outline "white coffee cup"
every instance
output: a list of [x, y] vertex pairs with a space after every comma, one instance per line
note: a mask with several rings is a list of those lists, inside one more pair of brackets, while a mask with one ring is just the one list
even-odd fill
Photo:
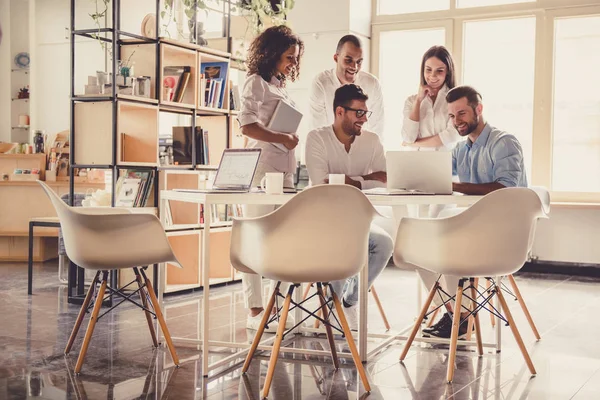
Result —
[[345, 184], [345, 174], [329, 174], [328, 178], [329, 180], [329, 184]]
[[270, 194], [283, 194], [283, 186], [284, 174], [282, 173], [276, 172], [274, 173], [266, 173], [262, 179], [260, 184], [261, 188], [265, 193]]

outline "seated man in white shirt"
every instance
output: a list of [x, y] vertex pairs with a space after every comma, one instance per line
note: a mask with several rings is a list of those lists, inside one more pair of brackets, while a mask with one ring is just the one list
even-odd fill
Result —
[[333, 58], [336, 63], [336, 67], [319, 73], [315, 78], [311, 87], [310, 100], [310, 116], [309, 125], [310, 129], [317, 129], [334, 123], [334, 113], [332, 107], [335, 91], [341, 86], [347, 84], [357, 84], [368, 96], [367, 105], [372, 112], [374, 116], [365, 123], [365, 128], [381, 137], [384, 129], [384, 110], [382, 90], [378, 79], [373, 75], [367, 72], [361, 71], [363, 59], [363, 53], [360, 39], [354, 35], [345, 35], [339, 41]]
[[[362, 129], [370, 114], [366, 105], [368, 97], [357, 85], [349, 84], [341, 87], [335, 91], [333, 106], [335, 117], [334, 124], [311, 131], [308, 135], [305, 148], [306, 154], [305, 158], [311, 184], [316, 185], [328, 182], [328, 174], [344, 174], [346, 183], [362, 189], [384, 186], [387, 179], [384, 151], [378, 136], [374, 133]], [[368, 281], [369, 287], [389, 262], [393, 249], [393, 239], [381, 228], [372, 224], [369, 239]], [[333, 289], [341, 296], [350, 328], [356, 330], [358, 325], [357, 313], [358, 291], [358, 277], [356, 276], [343, 281], [332, 282]]]

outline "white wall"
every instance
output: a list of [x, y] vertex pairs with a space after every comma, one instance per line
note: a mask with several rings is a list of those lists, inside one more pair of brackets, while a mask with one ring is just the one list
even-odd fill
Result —
[[[51, 137], [58, 132], [69, 129], [70, 113], [69, 102], [70, 86], [70, 37], [68, 31], [70, 23], [70, 0], [35, 0], [35, 11], [38, 16], [35, 26], [35, 38], [36, 69], [32, 73], [33, 85], [36, 91], [33, 96], [34, 129], [43, 129]], [[88, 75], [95, 75], [96, 70], [105, 70], [105, 55], [98, 41], [78, 38], [75, 50], [75, 87], [76, 93], [83, 93]], [[139, 34], [142, 20], [147, 13], [154, 12], [154, 2], [143, 0], [122, 0], [121, 29], [130, 32]], [[76, 29], [94, 28], [93, 21], [88, 15], [94, 6], [94, 2], [81, 1], [77, 2], [75, 23]]]
[[10, 95], [11, 69], [12, 58], [10, 56], [10, 0], [0, 0], [0, 24], [3, 34], [2, 42], [0, 45], [0, 141], [9, 142], [11, 131], [10, 127], [11, 99]]
[[600, 247], [599, 243], [600, 233], [600, 209], [572, 209], [554, 207], [551, 211], [550, 218], [539, 222], [533, 249], [533, 255], [545, 261], [600, 264]]

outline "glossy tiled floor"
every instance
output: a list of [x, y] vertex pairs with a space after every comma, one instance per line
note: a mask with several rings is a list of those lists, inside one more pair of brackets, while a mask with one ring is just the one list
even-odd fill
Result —
[[[353, 398], [386, 399], [488, 399], [600, 399], [600, 347], [596, 336], [599, 329], [600, 295], [598, 280], [565, 277], [564, 275], [518, 275], [517, 280], [543, 338], [536, 343], [517, 303], [509, 303], [539, 374], [531, 378], [509, 330], [503, 329], [503, 349], [501, 355], [488, 352], [480, 359], [471, 349], [463, 348], [458, 351], [456, 376], [452, 385], [446, 384], [447, 348], [441, 346], [415, 345], [402, 365], [397, 361], [403, 345], [397, 342], [375, 357], [365, 366], [374, 390], [366, 395], [354, 368], [345, 361], [336, 373], [327, 357], [286, 356], [280, 359], [269, 398], [277, 399], [349, 399]], [[0, 264], [0, 399], [42, 398], [47, 399], [259, 399], [266, 372], [266, 361], [254, 362], [247, 376], [240, 376], [239, 362], [203, 380], [199, 352], [180, 343], [176, 347], [183, 362], [180, 369], [173, 368], [170, 357], [164, 349], [153, 350], [143, 312], [125, 305], [99, 321], [81, 375], [75, 377], [72, 371], [81, 343], [84, 326], [70, 356], [64, 357], [62, 352], [78, 311], [77, 305], [67, 305], [64, 288], [57, 283], [55, 264], [49, 263], [35, 267], [34, 296], [26, 296], [26, 265]], [[416, 312], [416, 277], [414, 273], [389, 267], [377, 281], [377, 288], [394, 331], [409, 326]], [[248, 337], [240, 283], [211, 291], [211, 339], [247, 342]], [[203, 300], [200, 292], [166, 298], [165, 312], [172, 336], [194, 338], [199, 337], [198, 308]], [[315, 349], [328, 349], [327, 341], [322, 337], [306, 337], [293, 340], [291, 346]], [[369, 332], [384, 332], [381, 320], [373, 305], [369, 310]], [[494, 334], [486, 316], [482, 321], [483, 338], [491, 342]], [[227, 353], [217, 351], [210, 358], [215, 361]], [[338, 342], [338, 351], [348, 351], [343, 342]]]

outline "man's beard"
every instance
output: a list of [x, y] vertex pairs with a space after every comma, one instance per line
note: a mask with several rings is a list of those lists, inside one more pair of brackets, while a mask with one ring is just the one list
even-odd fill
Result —
[[467, 129], [465, 133], [463, 133], [455, 126], [461, 136], [467, 136], [475, 130], [476, 130], [477, 127], [479, 122], [479, 116], [476, 116], [474, 120], [467, 124]]
[[358, 130], [354, 123], [347, 121], [343, 121], [342, 124], [342, 128], [345, 133], [351, 136], [360, 136], [362, 132], [362, 130]]

